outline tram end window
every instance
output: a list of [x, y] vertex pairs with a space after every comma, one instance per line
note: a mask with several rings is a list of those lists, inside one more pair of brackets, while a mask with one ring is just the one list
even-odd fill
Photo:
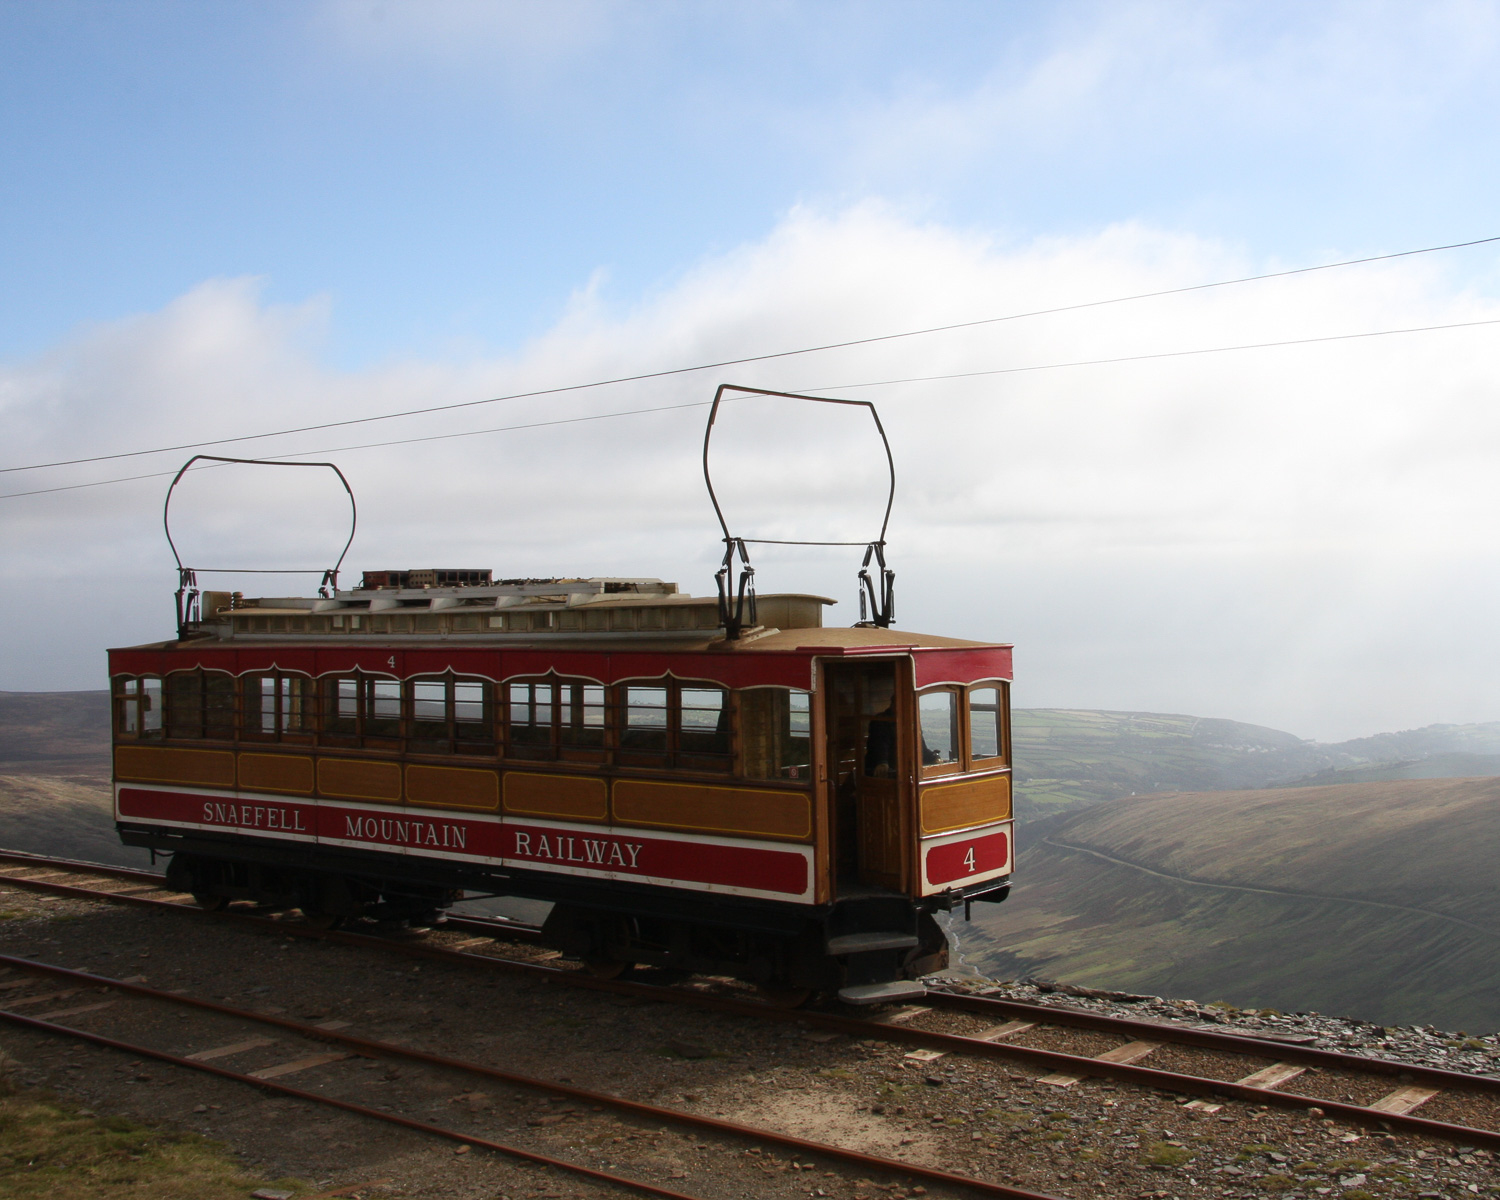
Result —
[[811, 699], [808, 692], [792, 689], [763, 687], [748, 689], [738, 694], [743, 752], [743, 774], [750, 779], [795, 781], [809, 779], [811, 764]]
[[163, 724], [163, 697], [161, 680], [153, 677], [117, 679], [114, 686], [115, 704], [115, 728], [117, 736], [127, 739], [161, 736]]
[[950, 688], [920, 694], [918, 701], [921, 762], [924, 768], [949, 766], [959, 761], [958, 693]]
[[1005, 753], [1001, 689], [997, 686], [984, 686], [971, 689], [969, 697], [970, 754], [972, 761], [1003, 759]]
[[148, 677], [140, 680], [139, 706], [140, 710], [140, 729], [139, 736], [145, 738], [160, 738], [163, 732], [163, 697], [162, 682], [160, 678]]

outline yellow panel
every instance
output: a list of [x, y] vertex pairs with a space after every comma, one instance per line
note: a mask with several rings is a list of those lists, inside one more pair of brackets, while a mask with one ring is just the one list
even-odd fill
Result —
[[321, 793], [333, 797], [391, 802], [400, 802], [402, 789], [400, 764], [394, 762], [322, 758], [317, 763], [318, 788]]
[[608, 786], [604, 779], [586, 776], [521, 772], [507, 772], [504, 777], [504, 808], [507, 813], [575, 820], [604, 821], [608, 814]]
[[923, 834], [935, 834], [1005, 820], [1011, 815], [1010, 775], [1003, 774], [925, 787], [920, 792], [921, 828]]
[[495, 771], [412, 764], [406, 767], [407, 801], [412, 804], [492, 811], [499, 806], [499, 777]]
[[615, 780], [613, 810], [617, 823], [736, 835], [750, 835], [789, 840], [808, 840], [812, 832], [811, 796], [807, 793], [639, 780]]
[[240, 753], [239, 758], [239, 787], [244, 790], [310, 796], [314, 789], [314, 762], [310, 755], [277, 755], [257, 753]]
[[235, 785], [235, 757], [232, 751], [188, 749], [157, 746], [119, 745], [115, 747], [115, 773], [118, 778], [137, 781], [232, 789]]

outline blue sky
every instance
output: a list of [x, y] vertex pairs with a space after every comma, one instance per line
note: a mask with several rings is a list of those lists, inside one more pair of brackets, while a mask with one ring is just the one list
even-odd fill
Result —
[[[391, 411], [1498, 234], [1500, 3], [673, 4], [0, 2], [0, 395], [11, 465]], [[1445, 720], [1500, 719], [1500, 635], [1487, 632], [1495, 570], [1500, 361], [1492, 329], [1334, 346], [860, 391], [889, 415], [902, 479], [892, 543], [910, 626], [1018, 643], [1018, 703], [1187, 711], [1255, 720], [1326, 738]], [[692, 461], [702, 416], [698, 411], [396, 449], [339, 451], [366, 511], [353, 567], [435, 560], [524, 572], [651, 573], [710, 588], [715, 532]], [[368, 436], [284, 438], [247, 446], [283, 454], [650, 404], [700, 402], [723, 380], [796, 388], [1500, 317], [1500, 255], [1492, 247], [669, 381], [368, 427]], [[153, 479], [0, 502], [0, 544], [13, 569], [0, 591], [11, 635], [0, 646], [0, 688], [89, 687], [100, 682], [100, 646], [162, 637], [170, 579], [156, 521], [164, 481]], [[788, 533], [821, 502], [831, 524], [846, 518], [807, 478], [863, 487], [827, 441], [793, 453], [749, 423], [744, 438], [787, 489], [759, 518]], [[237, 526], [202, 506], [205, 545], [258, 552], [309, 524], [301, 508]], [[115, 592], [94, 640], [33, 603], [104, 575]], [[175, 469], [183, 454], [0, 477], [9, 491]], [[767, 587], [818, 587], [852, 602], [852, 565], [791, 556], [761, 575]]]
[[79, 323], [156, 309], [208, 277], [262, 276], [269, 301], [328, 296], [334, 312], [325, 352], [349, 366], [414, 353], [448, 355], [515, 346], [545, 329], [598, 271], [609, 301], [625, 306], [712, 254], [764, 235], [794, 204], [846, 204], [875, 194], [920, 216], [1014, 240], [1087, 231], [1125, 218], [1185, 230], [1292, 263], [1487, 233], [1500, 161], [1493, 4], [720, 4], [76, 3], [0, 4], [0, 101], [5, 117], [0, 353], [11, 357], [41, 350]]

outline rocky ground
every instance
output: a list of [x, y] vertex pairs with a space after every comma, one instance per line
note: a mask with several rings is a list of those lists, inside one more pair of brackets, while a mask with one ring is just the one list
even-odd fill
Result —
[[[707, 1013], [639, 998], [561, 988], [505, 972], [434, 964], [171, 915], [0, 890], [0, 952], [119, 977], [142, 976], [153, 986], [309, 1020], [343, 1020], [354, 1032], [618, 1095], [740, 1121], [1065, 1197], [1175, 1198], [1202, 1197], [1446, 1197], [1500, 1193], [1500, 1175], [1489, 1152], [1426, 1139], [1373, 1134], [1326, 1119], [1317, 1108], [1284, 1111], [1227, 1101], [1217, 1112], [1187, 1109], [1189, 1098], [1088, 1079], [1064, 1090], [1039, 1081], [1033, 1067], [951, 1055], [926, 1062], [906, 1045], [876, 1037], [856, 1040], [801, 1025]], [[299, 1101], [1, 1025], [0, 1044], [20, 1062], [23, 1079], [99, 1114], [122, 1114], [216, 1137], [263, 1179], [294, 1177], [303, 1196], [345, 1189], [365, 1196], [414, 1200], [506, 1200], [624, 1195], [567, 1177]], [[951, 1194], [893, 1171], [862, 1172], [835, 1162], [618, 1115], [604, 1109], [392, 1062], [350, 1058], [296, 1076], [288, 1082], [667, 1185], [704, 1198], [836, 1197], [847, 1200]], [[1164, 1000], [1066, 994], [1029, 984], [1004, 987], [1015, 997], [1194, 1022], [1258, 1021], [1287, 1035], [1480, 1069], [1495, 1042], [1412, 1030], [1380, 1031], [1310, 1015], [1240, 1014]], [[244, 1028], [122, 999], [108, 1009], [71, 1018], [87, 1028], [185, 1053], [245, 1036]], [[1308, 1094], [1335, 1098], [1367, 1082], [1317, 1075]], [[1123, 1039], [1088, 1033], [1068, 1046], [1072, 1053], [1098, 1053]], [[231, 1064], [249, 1071], [290, 1052], [270, 1045]], [[1173, 1067], [1201, 1052], [1173, 1049]], [[967, 978], [943, 986], [998, 987]], [[1033, 1045], [1061, 1035], [1038, 1028]]]

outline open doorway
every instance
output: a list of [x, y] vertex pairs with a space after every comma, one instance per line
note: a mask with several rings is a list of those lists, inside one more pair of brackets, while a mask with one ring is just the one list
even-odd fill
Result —
[[896, 689], [896, 664], [890, 660], [865, 663], [830, 663], [826, 670], [826, 725], [834, 804], [834, 872], [837, 895], [844, 896], [870, 890], [903, 890], [905, 849], [903, 806], [904, 777]]

